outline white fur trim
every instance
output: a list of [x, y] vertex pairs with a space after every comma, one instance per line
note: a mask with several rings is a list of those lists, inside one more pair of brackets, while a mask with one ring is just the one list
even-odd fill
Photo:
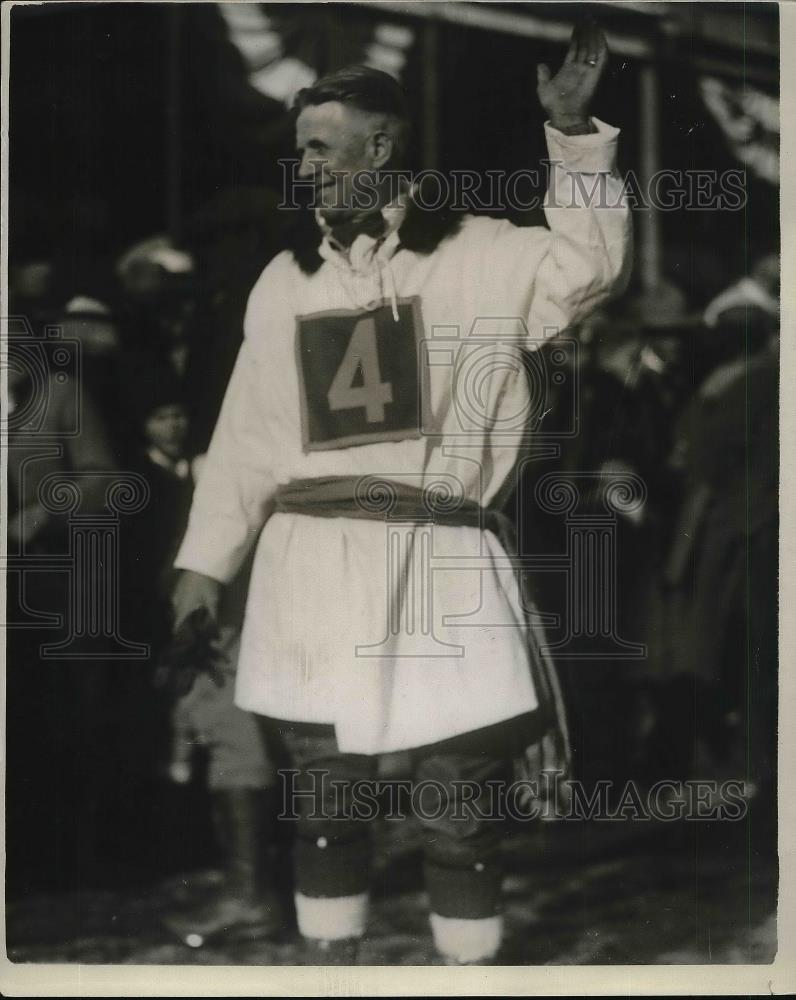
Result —
[[473, 919], [452, 918], [430, 913], [430, 920], [435, 946], [441, 955], [460, 964], [466, 964], [488, 960], [496, 956], [502, 940], [503, 921], [501, 916]]
[[296, 891], [295, 900], [298, 926], [302, 937], [323, 940], [339, 940], [349, 938], [361, 937], [364, 933], [368, 912], [368, 893], [345, 897], [321, 898], [309, 897]]

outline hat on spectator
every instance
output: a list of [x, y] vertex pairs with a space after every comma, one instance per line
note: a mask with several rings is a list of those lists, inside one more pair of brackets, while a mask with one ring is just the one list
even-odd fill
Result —
[[712, 300], [704, 312], [703, 320], [706, 326], [714, 328], [720, 325], [744, 325], [748, 320], [750, 310], [760, 313], [769, 320], [779, 320], [779, 301], [754, 277], [743, 277]]
[[88, 295], [78, 294], [69, 299], [60, 312], [58, 322], [65, 336], [79, 340], [85, 352], [90, 355], [112, 354], [120, 349], [120, 339], [118, 329], [111, 310], [105, 302]]
[[128, 249], [116, 262], [115, 271], [125, 290], [132, 295], [157, 295], [176, 286], [189, 286], [195, 270], [194, 258], [188, 253], [175, 247], [169, 238], [163, 235], [156, 235], [138, 243]]

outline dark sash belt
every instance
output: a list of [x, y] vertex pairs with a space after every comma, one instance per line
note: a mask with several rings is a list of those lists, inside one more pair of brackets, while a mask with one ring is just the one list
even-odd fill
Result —
[[463, 526], [492, 531], [503, 540], [508, 541], [512, 532], [511, 522], [502, 512], [482, 506], [473, 500], [453, 494], [446, 480], [433, 480], [424, 488], [372, 475], [364, 476], [336, 476], [297, 480], [279, 487], [274, 498], [274, 511], [330, 518], [335, 517], [387, 521], [412, 521], [447, 526]]

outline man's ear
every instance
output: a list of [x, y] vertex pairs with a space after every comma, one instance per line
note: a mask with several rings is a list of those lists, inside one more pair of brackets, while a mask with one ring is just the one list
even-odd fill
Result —
[[377, 170], [383, 168], [390, 160], [393, 154], [394, 145], [393, 138], [385, 131], [377, 131], [370, 136], [367, 143], [367, 152], [372, 164], [373, 169]]

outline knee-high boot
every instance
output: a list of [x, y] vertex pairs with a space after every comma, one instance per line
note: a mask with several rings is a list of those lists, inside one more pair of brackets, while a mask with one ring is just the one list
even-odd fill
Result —
[[275, 804], [270, 790], [238, 788], [213, 792], [213, 817], [223, 858], [224, 882], [210, 900], [166, 917], [166, 924], [187, 943], [197, 947], [213, 936], [227, 934], [266, 937], [280, 929], [283, 922], [282, 908], [274, 885], [275, 865]]

